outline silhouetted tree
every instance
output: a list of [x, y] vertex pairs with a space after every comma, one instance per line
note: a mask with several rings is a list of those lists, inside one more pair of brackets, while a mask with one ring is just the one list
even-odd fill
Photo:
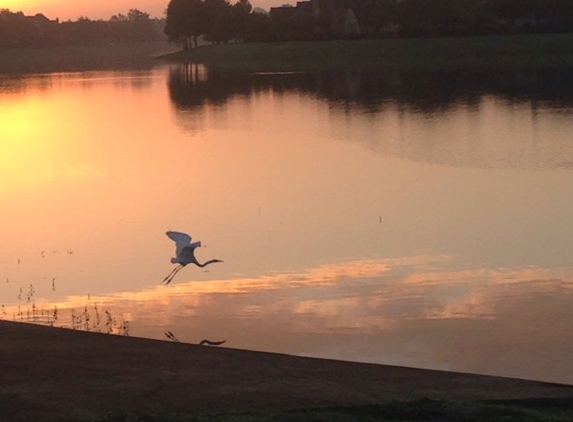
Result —
[[193, 45], [197, 47], [197, 38], [205, 32], [205, 4], [200, 0], [171, 0], [167, 6], [165, 33], [170, 41], [181, 45], [184, 50], [190, 49]]
[[248, 32], [248, 28], [250, 24], [250, 16], [253, 8], [249, 0], [238, 0], [232, 7], [233, 18], [235, 22], [235, 37], [239, 39], [244, 40]]
[[59, 22], [58, 20], [51, 20], [39, 13], [32, 16], [27, 16], [20, 12], [13, 13], [6, 9], [0, 9], [0, 46], [13, 48], [42, 47], [49, 47], [61, 45], [76, 45], [80, 46], [101, 45], [125, 41], [135, 41], [140, 42], [158, 39], [160, 34], [158, 30], [158, 21], [150, 19], [149, 14], [132, 8], [126, 15], [118, 14], [111, 17], [109, 21], [99, 20], [94, 21], [86, 17], [81, 17], [74, 21]]
[[110, 33], [113, 39], [131, 41], [143, 41], [155, 39], [158, 37], [154, 22], [150, 18], [150, 14], [134, 9], [130, 9], [127, 15], [120, 14], [112, 16], [108, 23]]
[[256, 9], [250, 13], [248, 23], [244, 37], [244, 41], [268, 41], [270, 37], [270, 22], [268, 14], [261, 13], [256, 11]]
[[57, 21], [51, 21], [41, 14], [37, 14], [33, 16], [26, 16], [21, 12], [12, 12], [8, 9], [0, 9], [0, 46], [11, 48], [27, 48], [48, 47], [57, 44], [58, 40], [57, 27]]
[[205, 22], [205, 30], [204, 34], [206, 40], [211, 41], [218, 44], [227, 42], [234, 37], [236, 30], [235, 22], [233, 18], [233, 14], [230, 3], [226, 0], [204, 0]]
[[363, 25], [363, 31], [370, 36], [384, 36], [392, 33], [394, 27], [398, 22], [398, 15], [399, 3], [394, 0], [366, 0], [359, 3], [355, 11], [357, 17]]
[[[351, 9], [361, 30], [351, 36], [375, 37], [396, 36], [440, 36], [507, 33], [573, 31], [573, 0], [314, 0], [297, 2], [296, 6], [272, 8], [269, 15], [254, 12], [249, 0], [237, 0], [232, 6], [229, 0], [169, 0], [164, 30], [169, 40], [187, 49], [197, 46], [199, 35], [215, 43], [227, 42], [232, 39], [248, 41], [329, 39], [351, 35], [343, 27]], [[153, 40], [160, 37], [158, 21], [150, 19], [150, 15], [133, 8], [126, 14], [113, 15], [108, 21], [80, 17], [75, 21], [55, 22], [40, 14], [30, 16], [0, 8], [0, 47], [19, 48], [46, 47], [60, 45], [103, 45], [116, 42]]]

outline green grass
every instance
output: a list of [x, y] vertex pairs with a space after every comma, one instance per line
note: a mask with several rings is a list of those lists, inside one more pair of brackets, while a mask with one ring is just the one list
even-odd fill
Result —
[[163, 56], [165, 60], [178, 62], [201, 63], [209, 66], [232, 70], [253, 71], [288, 71], [321, 70], [330, 68], [367, 67], [391, 67], [421, 69], [467, 68], [556, 67], [573, 66], [573, 34], [543, 34], [541, 35], [524, 35], [448, 38], [418, 38], [408, 39], [323, 41], [317, 42], [249, 43], [242, 43], [200, 47], [189, 51], [183, 51]]
[[194, 416], [184, 415], [165, 415], [132, 417], [126, 416], [113, 416], [97, 419], [88, 419], [92, 422], [442, 422], [569, 422], [573, 420], [573, 398], [567, 399], [550, 399], [511, 401], [456, 402], [427, 400], [405, 401], [394, 401], [381, 405], [350, 407], [297, 411]]
[[422, 38], [375, 40], [349, 40], [305, 42], [259, 43], [240, 43], [221, 45], [207, 45], [188, 51], [177, 51], [176, 47], [163, 41], [152, 43], [132, 44], [128, 43], [96, 47], [61, 47], [49, 49], [0, 49], [0, 73], [34, 73], [64, 71], [108, 69], [134, 69], [149, 68], [158, 62], [153, 58], [160, 56], [163, 61], [185, 63], [200, 63], [213, 67], [229, 70], [255, 72], [325, 70], [358, 67], [414, 69], [428, 70], [445, 69], [523, 69], [573, 67], [573, 34], [562, 34], [520, 35], [452, 38]]

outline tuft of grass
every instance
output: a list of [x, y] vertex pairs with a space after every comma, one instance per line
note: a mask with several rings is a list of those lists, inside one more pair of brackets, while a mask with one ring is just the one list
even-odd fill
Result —
[[525, 35], [491, 36], [451, 38], [427, 38], [364, 40], [347, 40], [300, 42], [258, 43], [243, 43], [202, 46], [198, 48], [161, 56], [163, 60], [187, 63], [200, 63], [205, 65], [229, 70], [250, 71], [291, 71], [322, 70], [334, 68], [363, 67], [392, 67], [416, 69], [491, 68], [525, 67], [537, 68], [573, 66], [573, 34], [533, 34]]

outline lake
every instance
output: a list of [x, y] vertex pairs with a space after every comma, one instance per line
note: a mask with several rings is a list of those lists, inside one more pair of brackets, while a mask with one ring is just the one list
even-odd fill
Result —
[[[144, 71], [104, 71], [0, 77], [0, 222], [0, 318], [100, 332], [198, 344], [201, 340], [227, 341], [221, 346], [317, 357], [506, 376], [573, 384], [573, 219], [573, 83], [570, 69], [511, 72], [422, 72], [387, 69], [320, 73], [231, 74], [195, 65], [160, 65]], [[202, 268], [187, 265], [168, 286], [161, 282], [173, 268], [174, 244], [165, 234], [169, 229], [188, 233], [203, 244], [195, 253], [200, 262], [215, 258], [225, 261]]]

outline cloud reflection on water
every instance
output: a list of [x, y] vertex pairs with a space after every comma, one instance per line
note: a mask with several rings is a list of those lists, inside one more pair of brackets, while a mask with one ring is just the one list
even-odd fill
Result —
[[[398, 259], [360, 260], [311, 268], [304, 272], [282, 273], [243, 279], [181, 282], [140, 291], [93, 296], [71, 296], [58, 303], [38, 302], [36, 306], [50, 308], [57, 307], [60, 317], [55, 326], [71, 326], [71, 308], [77, 314], [88, 308], [94, 319], [93, 306], [129, 323], [130, 335], [165, 340], [164, 332], [171, 330], [181, 342], [197, 343], [204, 338], [228, 340], [225, 346], [294, 354], [519, 377], [551, 381], [573, 383], [573, 376], [562, 370], [573, 365], [573, 340], [570, 335], [573, 325], [570, 308], [573, 298], [573, 279], [570, 268], [472, 269], [450, 270], [451, 258], [444, 255], [426, 256], [421, 255]], [[16, 307], [6, 307], [8, 317]]]

